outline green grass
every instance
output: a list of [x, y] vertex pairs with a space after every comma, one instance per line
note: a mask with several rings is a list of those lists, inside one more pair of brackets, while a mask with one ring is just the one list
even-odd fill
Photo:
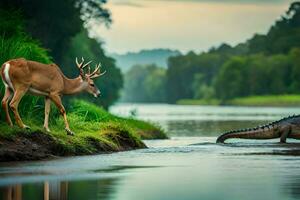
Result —
[[167, 138], [167, 137], [163, 130], [157, 125], [147, 122], [130, 118], [116, 117], [118, 116], [113, 115], [106, 111], [102, 108], [97, 106], [97, 105], [89, 103], [85, 101], [80, 100], [76, 100], [72, 102], [71, 110], [74, 110], [71, 112], [77, 116], [83, 117], [81, 118], [86, 122], [112, 122], [121, 124], [124, 126], [130, 127], [134, 132], [141, 136], [142, 139], [163, 139]]
[[269, 95], [267, 96], [254, 96], [238, 98], [235, 98], [226, 102], [226, 104], [230, 105], [247, 106], [299, 106], [300, 104], [300, 95]]
[[[72, 102], [71, 110], [68, 113], [68, 119], [71, 129], [75, 132], [75, 136], [68, 136], [64, 129], [64, 123], [62, 117], [52, 117], [52, 123], [50, 123], [51, 135], [56, 144], [58, 153], [60, 155], [73, 155], [90, 154], [99, 152], [99, 148], [103, 151], [108, 151], [108, 152], [145, 147], [145, 146], [141, 139], [146, 139], [167, 138], [164, 132], [159, 127], [143, 121], [118, 117], [109, 113], [96, 105], [80, 100], [76, 100]], [[10, 128], [4, 122], [0, 123], [0, 138], [14, 141], [18, 136], [27, 135], [28, 137], [35, 132], [43, 132], [43, 119], [38, 116], [33, 118], [23, 117], [24, 123], [30, 126], [32, 130], [26, 130], [16, 127]]]

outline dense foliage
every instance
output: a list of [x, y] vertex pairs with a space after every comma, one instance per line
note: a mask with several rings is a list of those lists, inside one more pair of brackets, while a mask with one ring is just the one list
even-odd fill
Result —
[[[116, 66], [114, 60], [106, 55], [101, 45], [101, 41], [90, 38], [86, 29], [90, 28], [91, 24], [98, 25], [102, 23], [109, 25], [111, 21], [109, 10], [103, 8], [103, 4], [105, 4], [107, 0], [67, 0], [63, 1], [57, 0], [46, 1], [28, 0], [2, 0], [0, 3], [1, 11], [0, 18], [1, 22], [0, 27], [0, 37], [2, 37], [2, 46], [4, 54], [0, 54], [0, 64], [12, 58], [21, 57], [46, 63], [51, 62], [49, 58], [60, 66], [67, 76], [75, 76], [79, 74], [75, 64], [75, 57], [86, 57], [86, 59], [91, 59], [95, 62], [101, 62], [107, 74], [96, 81], [100, 86], [103, 95], [97, 100], [88, 95], [82, 95], [80, 96], [105, 107], [106, 108], [117, 100], [119, 92], [123, 84], [122, 76], [120, 71]], [[12, 45], [6, 45], [9, 41]], [[47, 52], [43, 49], [41, 47], [47, 49]], [[40, 41], [39, 45], [36, 41]], [[42, 53], [34, 53], [37, 51]], [[25, 46], [30, 44], [32, 46]]]
[[300, 93], [299, 76], [300, 68], [300, 64], [299, 60], [300, 56], [300, 49], [292, 49], [288, 55], [281, 54], [266, 56], [262, 54], [250, 55], [251, 56], [232, 57], [223, 65], [216, 77], [215, 87], [216, 93], [218, 98], [225, 100], [237, 97], [257, 95], [276, 94], [296, 94]]
[[191, 52], [186, 55], [183, 55], [169, 58], [167, 74], [167, 79], [166, 83], [168, 102], [173, 103], [180, 99], [185, 98], [197, 98], [204, 94], [203, 93], [209, 90], [213, 82], [213, 78], [218, 71], [223, 62], [226, 60], [227, 56], [225, 55], [214, 53], [205, 53], [198, 55], [192, 52]]

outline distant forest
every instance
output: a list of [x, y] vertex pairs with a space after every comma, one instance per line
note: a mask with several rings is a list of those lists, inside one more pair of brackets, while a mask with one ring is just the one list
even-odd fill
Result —
[[222, 103], [236, 97], [242, 97], [256, 95], [291, 94], [300, 94], [300, 2], [294, 2], [290, 6], [287, 12], [278, 20], [271, 27], [266, 34], [256, 34], [248, 40], [235, 46], [231, 46], [225, 43], [216, 48], [211, 48], [209, 51], [198, 54], [191, 52], [184, 55], [173, 56], [168, 58], [168, 68], [164, 69], [156, 65], [136, 65], [129, 70], [125, 75], [125, 87], [122, 98], [123, 101], [140, 102], [162, 102], [175, 103], [181, 99], [219, 99]]
[[172, 56], [175, 56], [180, 55], [180, 52], [175, 50], [165, 49], [150, 49], [148, 50], [142, 50], [138, 52], [129, 52], [125, 54], [111, 54], [111, 58], [112, 56], [116, 60], [117, 64], [123, 72], [127, 72], [133, 65], [140, 64], [154, 64], [161, 67], [166, 68], [167, 68], [167, 59]]

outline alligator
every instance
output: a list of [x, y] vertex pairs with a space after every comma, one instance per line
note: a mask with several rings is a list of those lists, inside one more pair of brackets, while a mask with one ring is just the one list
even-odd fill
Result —
[[269, 139], [280, 138], [280, 142], [282, 143], [286, 143], [286, 138], [300, 139], [300, 115], [293, 115], [265, 125], [247, 129], [235, 130], [227, 132], [218, 137], [216, 142], [219, 143], [223, 143], [228, 139], [232, 138], [253, 139]]

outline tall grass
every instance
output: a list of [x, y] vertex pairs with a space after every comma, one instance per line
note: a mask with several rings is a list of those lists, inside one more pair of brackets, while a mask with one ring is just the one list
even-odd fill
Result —
[[99, 122], [105, 122], [118, 119], [117, 117], [109, 113], [102, 108], [94, 104], [86, 102], [82, 100], [73, 100], [70, 107], [71, 112], [76, 115], [82, 117], [82, 119], [86, 122], [92, 122], [90, 121]]
[[131, 118], [126, 118], [120, 117], [113, 115], [106, 111], [102, 108], [94, 104], [81, 100], [73, 100], [71, 103], [70, 114], [80, 118], [80, 120], [87, 123], [91, 122], [92, 123], [100, 122], [101, 123], [109, 123], [118, 124], [131, 129], [139, 135], [141, 135], [143, 139], [164, 139], [168, 137], [166, 135], [159, 125]]
[[[31, 38], [24, 30], [24, 21], [22, 20], [22, 16], [20, 12], [12, 10], [6, 10], [0, 9], [0, 66], [5, 62], [11, 59], [19, 58], [23, 58], [40, 62], [45, 63], [50, 63], [52, 59], [48, 55], [46, 50], [41, 47], [40, 46], [39, 42]], [[37, 97], [33, 96], [26, 96], [22, 100], [19, 109], [21, 115], [29, 118], [36, 117], [40, 117], [42, 114], [43, 104], [43, 100]], [[1, 100], [4, 93], [4, 85], [0, 83]], [[3, 112], [1, 112], [2, 119], [4, 119]]]
[[33, 60], [44, 63], [50, 63], [51, 61], [50, 57], [47, 55], [47, 51], [44, 49], [40, 47], [38, 42], [34, 40], [24, 33], [14, 36], [7, 37], [5, 33], [1, 33], [3, 34], [0, 37], [0, 60], [1, 64], [8, 60], [16, 58], [25, 58], [29, 60]]
[[46, 50], [40, 46], [39, 42], [30, 37], [24, 30], [24, 22], [21, 13], [18, 11], [10, 10], [6, 10], [0, 9], [0, 22], [1, 20], [0, 27], [0, 63], [1, 65], [6, 61], [10, 59], [18, 58], [22, 57], [27, 59], [45, 63], [50, 63], [51, 59]]

